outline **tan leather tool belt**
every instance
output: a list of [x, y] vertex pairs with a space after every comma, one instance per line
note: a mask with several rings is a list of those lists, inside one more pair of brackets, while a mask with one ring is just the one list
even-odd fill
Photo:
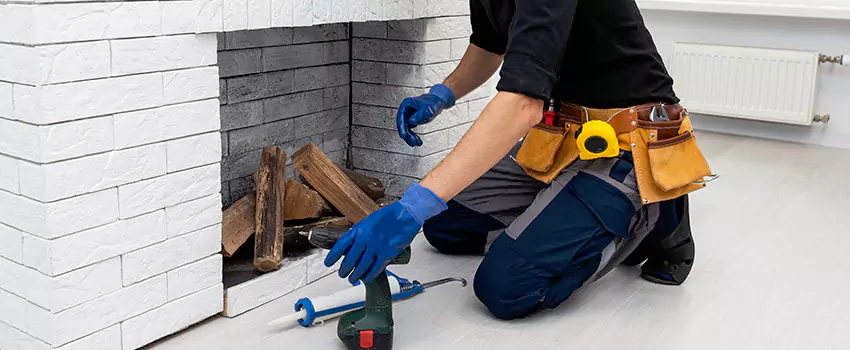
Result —
[[578, 159], [578, 149], [576, 145], [576, 132], [583, 123], [592, 120], [606, 121], [616, 132], [620, 149], [632, 153], [638, 190], [645, 204], [672, 199], [705, 187], [705, 178], [712, 176], [710, 167], [698, 147], [689, 115], [683, 107], [677, 104], [663, 106], [670, 121], [652, 121], [650, 117], [654, 106], [658, 114], [662, 104], [650, 104], [618, 109], [593, 109], [571, 104], [561, 103], [554, 125], [538, 124], [525, 137], [516, 159], [517, 163], [532, 177], [545, 183], [550, 183], [567, 167]]

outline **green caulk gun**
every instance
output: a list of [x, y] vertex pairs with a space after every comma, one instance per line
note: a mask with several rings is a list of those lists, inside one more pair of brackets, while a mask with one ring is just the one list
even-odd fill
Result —
[[[365, 302], [363, 298], [363, 289], [359, 281], [351, 287], [328, 296], [316, 298], [302, 298], [295, 303], [295, 313], [270, 322], [269, 325], [286, 325], [296, 321], [305, 327], [331, 319], [343, 314], [338, 324], [338, 336], [348, 349], [353, 350], [369, 349], [374, 350], [391, 350], [393, 343], [393, 330], [392, 301], [409, 298], [418, 294], [430, 287], [456, 281], [466, 287], [467, 281], [461, 278], [449, 278], [427, 283], [406, 280], [384, 269], [373, 282], [365, 284]], [[316, 227], [309, 232], [308, 239], [314, 246], [325, 249], [331, 249], [336, 242], [348, 230], [343, 228]], [[411, 252], [409, 247], [389, 263], [391, 264], [407, 264], [410, 260]]]

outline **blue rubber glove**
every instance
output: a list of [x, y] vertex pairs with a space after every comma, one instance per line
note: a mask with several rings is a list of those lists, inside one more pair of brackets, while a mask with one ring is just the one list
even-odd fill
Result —
[[432, 87], [428, 93], [417, 97], [407, 98], [400, 105], [397, 115], [397, 128], [400, 136], [406, 143], [412, 147], [417, 147], [423, 145], [420, 137], [413, 132], [412, 129], [423, 124], [429, 123], [445, 109], [453, 107], [455, 103], [455, 96], [452, 90], [448, 86], [439, 84]]
[[324, 261], [325, 265], [329, 267], [333, 265], [344, 255], [338, 275], [342, 278], [348, 277], [351, 284], [361, 279], [366, 283], [375, 279], [388, 263], [410, 245], [426, 220], [447, 209], [446, 203], [430, 190], [415, 182], [399, 201], [382, 208], [363, 219], [337, 241]]

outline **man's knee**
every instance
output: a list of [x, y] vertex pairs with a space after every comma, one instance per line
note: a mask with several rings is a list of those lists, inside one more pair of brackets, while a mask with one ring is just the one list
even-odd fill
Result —
[[483, 247], [479, 248], [476, 244], [468, 242], [468, 239], [464, 239], [455, 232], [442, 229], [439, 225], [439, 223], [435, 224], [428, 221], [423, 228], [423, 233], [429, 244], [442, 254], [451, 255], [466, 255], [479, 254], [483, 253]]
[[495, 242], [477, 270], [473, 284], [475, 295], [496, 318], [507, 320], [525, 317], [541, 309], [546, 308], [548, 295], [550, 294], [550, 283], [554, 276], [547, 270], [535, 265], [519, 255], [500, 240], [510, 240], [508, 236], [502, 235]]
[[482, 254], [485, 249], [488, 232], [503, 227], [501, 223], [490, 216], [478, 213], [454, 201], [449, 201], [447, 210], [428, 220], [424, 223], [423, 230], [424, 236], [433, 247], [443, 254], [452, 255], [469, 255]]

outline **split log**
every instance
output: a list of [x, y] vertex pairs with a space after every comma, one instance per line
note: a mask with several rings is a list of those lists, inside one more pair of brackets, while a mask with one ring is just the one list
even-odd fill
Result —
[[223, 212], [222, 241], [222, 248], [221, 252], [223, 256], [230, 257], [254, 234], [256, 227], [256, 205], [256, 197], [253, 191], [240, 199]]
[[[385, 187], [381, 180], [360, 173], [339, 165], [335, 164], [352, 182], [372, 199], [377, 201], [385, 197]], [[301, 180], [308, 186], [314, 188], [310, 182], [301, 175]]]
[[328, 215], [332, 210], [328, 202], [317, 192], [309, 188], [303, 184], [293, 180], [287, 180], [286, 185], [284, 207], [284, 220], [318, 219]]
[[344, 217], [340, 217], [336, 218], [331, 218], [299, 226], [287, 227], [284, 230], [284, 239], [286, 243], [286, 253], [297, 252], [303, 252], [315, 248], [307, 239], [307, 235], [312, 228], [317, 227], [342, 228], [349, 228], [353, 225], [351, 221]]
[[344, 215], [354, 222], [359, 221], [372, 212], [378, 209], [377, 204], [368, 196], [347, 176], [313, 143], [308, 143], [292, 156], [292, 160], [298, 172], [326, 199]]
[[373, 177], [367, 176], [352, 170], [343, 167], [339, 167], [352, 181], [372, 199], [376, 201], [384, 197], [385, 195], [385, 188], [383, 183], [378, 179]]
[[255, 240], [254, 265], [261, 271], [266, 272], [275, 270], [280, 268], [283, 258], [283, 240], [285, 185], [286, 155], [283, 150], [275, 146], [264, 148], [256, 177], [257, 183], [256, 225]]

